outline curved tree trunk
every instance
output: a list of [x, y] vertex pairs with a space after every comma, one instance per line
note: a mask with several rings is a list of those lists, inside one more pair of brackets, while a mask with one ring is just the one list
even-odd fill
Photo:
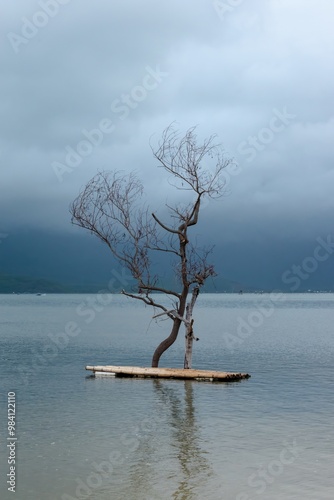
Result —
[[185, 312], [186, 304], [189, 288], [186, 284], [183, 288], [180, 300], [178, 309], [178, 313], [179, 317], [173, 320], [173, 326], [170, 335], [158, 345], [153, 355], [152, 362], [152, 367], [158, 367], [160, 358], [165, 351], [176, 341], [180, 328], [182, 321], [180, 318], [182, 318]]
[[174, 343], [177, 338], [181, 324], [181, 320], [176, 318], [177, 319], [174, 319], [172, 330], [170, 334], [166, 339], [162, 341], [156, 349], [153, 355], [152, 362], [152, 367], [158, 367], [159, 362], [160, 358], [165, 351]]

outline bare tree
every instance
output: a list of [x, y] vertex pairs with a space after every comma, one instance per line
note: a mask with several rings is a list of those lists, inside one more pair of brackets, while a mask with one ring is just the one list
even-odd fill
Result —
[[[143, 187], [140, 181], [134, 173], [126, 174], [119, 172], [101, 172], [91, 179], [70, 207], [72, 223], [88, 230], [106, 243], [117, 260], [128, 268], [137, 285], [136, 291], [122, 290], [123, 295], [139, 300], [161, 311], [153, 317], [167, 316], [172, 322], [170, 335], [157, 346], [152, 359], [152, 367], [158, 367], [160, 357], [177, 339], [181, 325], [184, 323], [186, 332], [184, 368], [191, 368], [193, 342], [195, 338], [193, 331], [193, 310], [199, 293], [207, 278], [216, 275], [213, 266], [208, 263], [208, 256], [212, 249], [198, 249], [189, 239], [188, 229], [197, 224], [202, 201], [205, 197], [216, 198], [223, 196], [225, 184], [223, 170], [232, 160], [225, 158], [221, 146], [215, 143], [215, 135], [198, 144], [195, 127], [191, 128], [181, 137], [171, 124], [162, 134], [162, 139], [156, 148], [151, 145], [153, 155], [158, 162], [171, 176], [171, 184], [178, 189], [190, 191], [193, 200], [184, 206], [168, 206], [169, 222], [164, 221], [154, 213], [150, 213], [146, 204], [141, 204]], [[152, 270], [152, 257], [155, 252], [163, 252], [171, 255], [176, 263], [175, 272], [179, 284], [173, 289], [167, 289], [156, 274]], [[161, 293], [172, 299], [173, 309], [167, 308], [161, 301]], [[205, 162], [210, 162], [213, 168], [208, 168]]]

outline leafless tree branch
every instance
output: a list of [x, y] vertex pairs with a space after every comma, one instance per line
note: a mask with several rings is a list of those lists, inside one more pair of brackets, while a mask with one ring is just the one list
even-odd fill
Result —
[[[203, 197], [218, 198], [223, 195], [225, 183], [222, 171], [232, 161], [225, 156], [220, 144], [216, 143], [216, 136], [211, 136], [200, 143], [196, 134], [196, 127], [192, 127], [182, 136], [176, 131], [173, 124], [166, 128], [157, 147], [151, 146], [152, 152], [159, 165], [173, 178], [172, 184], [178, 189], [192, 191], [194, 199], [185, 206], [167, 206], [170, 213], [171, 224], [164, 222], [142, 202], [143, 186], [135, 173], [113, 172], [100, 172], [91, 179], [71, 205], [70, 209], [73, 224], [83, 227], [105, 243], [119, 262], [126, 266], [137, 283], [138, 293], [122, 290], [123, 294], [160, 310], [173, 321], [171, 333], [157, 348], [152, 358], [152, 366], [158, 366], [160, 357], [176, 340], [181, 324], [186, 321], [188, 346], [192, 346], [193, 332], [192, 311], [200, 289], [208, 278], [216, 275], [213, 266], [207, 262], [210, 250], [201, 251], [190, 242], [188, 230], [198, 223]], [[152, 275], [152, 267], [151, 256], [152, 252], [162, 252], [171, 254], [176, 260], [180, 286], [180, 290], [172, 290], [163, 286], [156, 275]], [[169, 310], [155, 298], [161, 293], [176, 298], [175, 309]], [[185, 367], [189, 367], [191, 360], [191, 353], [186, 351]], [[187, 305], [187, 297], [193, 284], [192, 301]], [[187, 307], [187, 319], [183, 319]]]

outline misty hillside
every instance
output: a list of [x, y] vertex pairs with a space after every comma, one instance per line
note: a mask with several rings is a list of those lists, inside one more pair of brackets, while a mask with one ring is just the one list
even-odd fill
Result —
[[[89, 292], [107, 288], [111, 280], [116, 291], [133, 285], [128, 272], [120, 267], [106, 246], [90, 235], [73, 235], [66, 233], [48, 233], [40, 231], [27, 231], [23, 233], [11, 233], [0, 246], [0, 274], [3, 278], [0, 282], [2, 293], [22, 291], [46, 289], [50, 292]], [[249, 291], [279, 289], [285, 291], [334, 290], [334, 259], [329, 258], [323, 262], [319, 262], [316, 273], [304, 274], [308, 279], [299, 279], [299, 286], [297, 290], [292, 289], [296, 281], [292, 271], [293, 267], [304, 262], [305, 257], [314, 253], [314, 241], [299, 242], [269, 241], [265, 243], [256, 241], [216, 246], [210, 258], [214, 264], [218, 277], [207, 281], [204, 292], [219, 292], [223, 291], [236, 292], [240, 290]], [[175, 285], [173, 270], [166, 260], [155, 262], [155, 271], [166, 286]], [[288, 279], [283, 280], [284, 272]]]

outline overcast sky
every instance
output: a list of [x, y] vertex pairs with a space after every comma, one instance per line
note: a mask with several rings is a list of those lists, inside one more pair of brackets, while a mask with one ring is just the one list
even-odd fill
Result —
[[155, 207], [167, 199], [169, 186], [153, 159], [148, 143], [153, 133], [156, 138], [169, 123], [175, 120], [182, 131], [193, 125], [198, 125], [198, 135], [203, 137], [216, 133], [228, 156], [234, 157], [238, 165], [233, 176], [227, 171], [227, 194], [221, 201], [210, 202], [203, 212], [203, 219], [219, 222], [226, 240], [241, 240], [245, 235], [266, 238], [278, 232], [282, 237], [311, 238], [333, 231], [334, 196], [333, 135], [334, 129], [333, 106], [334, 73], [333, 64], [333, 29], [334, 3], [327, 0], [188, 0], [107, 2], [103, 0], [18, 0], [3, 3], [1, 10], [1, 70], [0, 93], [1, 119], [0, 148], [1, 173], [0, 194], [0, 232], [10, 232], [17, 228], [44, 228], [71, 231], [68, 206], [80, 189], [99, 169], [138, 170]]

